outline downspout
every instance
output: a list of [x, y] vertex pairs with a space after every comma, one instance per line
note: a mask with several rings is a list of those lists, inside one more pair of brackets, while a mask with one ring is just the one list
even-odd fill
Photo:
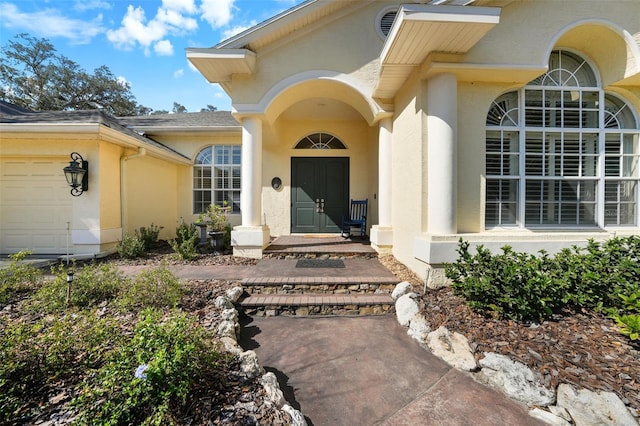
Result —
[[125, 177], [126, 179], [125, 163], [130, 160], [146, 156], [147, 152], [146, 148], [138, 147], [138, 151], [136, 153], [126, 156], [121, 157], [120, 162], [120, 187], [121, 209], [121, 220], [122, 236], [124, 237], [127, 227], [127, 214], [124, 213], [128, 210], [125, 194]]

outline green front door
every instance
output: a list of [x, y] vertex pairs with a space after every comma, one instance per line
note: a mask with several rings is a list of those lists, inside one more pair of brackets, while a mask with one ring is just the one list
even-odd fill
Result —
[[347, 213], [349, 200], [349, 158], [341, 157], [292, 157], [291, 231], [293, 233], [335, 233], [340, 232], [341, 215]]

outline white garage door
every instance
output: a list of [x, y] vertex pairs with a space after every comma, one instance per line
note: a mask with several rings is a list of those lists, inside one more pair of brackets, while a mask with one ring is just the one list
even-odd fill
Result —
[[72, 221], [72, 198], [64, 177], [63, 168], [68, 165], [68, 159], [61, 158], [29, 159], [14, 158], [0, 160], [0, 251], [3, 255], [27, 249], [37, 254], [66, 254], [67, 236], [67, 222]]

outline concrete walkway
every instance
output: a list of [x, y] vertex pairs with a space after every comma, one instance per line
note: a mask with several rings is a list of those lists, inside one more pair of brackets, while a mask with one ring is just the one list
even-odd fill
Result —
[[529, 416], [523, 407], [500, 394], [476, 382], [467, 374], [453, 369], [421, 347], [406, 334], [406, 329], [400, 326], [393, 315], [373, 317], [327, 317], [321, 318], [275, 317], [244, 318], [240, 342], [243, 349], [253, 349], [258, 355], [263, 366], [277, 375], [286, 399], [306, 416], [309, 425], [321, 426], [354, 425], [541, 425], [545, 424]]

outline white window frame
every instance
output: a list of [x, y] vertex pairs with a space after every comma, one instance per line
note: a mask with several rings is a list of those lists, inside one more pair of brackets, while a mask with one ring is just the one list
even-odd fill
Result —
[[[521, 89], [504, 94], [494, 101], [486, 117], [493, 122], [500, 120], [499, 124], [487, 124], [485, 164], [486, 170], [485, 229], [514, 228], [557, 229], [635, 227], [640, 224], [640, 133], [638, 129], [638, 116], [629, 103], [618, 96], [604, 91], [594, 67], [580, 55], [568, 53], [583, 61], [580, 67], [589, 66], [595, 79], [595, 86], [545, 86], [535, 83], [543, 80], [548, 73]], [[573, 186], [579, 189], [579, 195], [555, 201], [543, 197], [539, 201], [540, 219], [535, 222], [527, 212], [531, 213], [534, 200], [527, 200], [527, 184], [548, 181], [555, 182], [559, 188]], [[503, 216], [503, 206], [512, 205], [514, 200], [501, 198], [506, 193], [495, 190], [500, 182], [517, 181], [515, 201], [515, 217], [507, 221], [508, 215]], [[608, 126], [605, 119], [613, 116], [604, 110], [610, 105], [621, 106], [616, 113], [627, 108], [627, 117], [632, 116], [632, 128]], [[528, 125], [526, 111], [535, 111], [534, 98], [527, 102], [527, 94], [541, 93], [540, 125]], [[504, 151], [504, 139], [495, 139], [505, 133], [518, 134], [518, 153]], [[498, 103], [503, 96], [513, 98], [513, 93], [517, 93], [517, 120], [511, 120], [514, 110], [504, 111]], [[577, 116], [579, 120], [568, 123], [573, 127], [565, 126], [564, 122], [554, 127], [547, 125], [546, 119], [568, 118], [566, 112], [574, 111], [571, 117]], [[558, 153], [545, 153], [544, 149], [552, 135], [558, 136]], [[540, 135], [541, 151], [527, 150], [527, 139], [534, 140], [534, 135]], [[563, 221], [563, 204], [576, 208], [574, 220]], [[540, 175], [528, 174], [528, 168], [536, 164], [526, 160], [540, 158]], [[517, 174], [504, 173], [516, 168], [511, 165], [505, 167], [506, 159], [517, 155]], [[554, 108], [550, 101], [546, 103], [544, 93], [552, 94], [561, 104], [560, 108]], [[547, 158], [559, 162], [559, 167], [550, 170], [544, 165]], [[617, 137], [626, 141], [617, 146], [605, 143]], [[590, 152], [583, 150], [594, 137], [596, 144]], [[489, 150], [489, 139], [492, 134], [492, 147], [501, 146], [501, 151]], [[597, 111], [597, 126], [584, 126], [596, 117]], [[553, 211], [552, 222], [545, 214], [545, 210]], [[612, 200], [612, 188], [617, 185], [616, 199]], [[586, 190], [580, 193], [583, 187], [595, 188], [595, 194]], [[585, 220], [594, 217], [585, 223], [580, 223], [582, 209]], [[626, 185], [626, 199], [620, 197]], [[566, 150], [577, 145], [577, 152]], [[623, 214], [629, 208], [633, 210], [633, 214]], [[597, 92], [597, 105], [592, 98]], [[592, 216], [588, 214], [590, 205], [593, 209]], [[490, 205], [492, 209], [492, 218], [489, 214]], [[568, 52], [560, 50], [560, 56]], [[499, 174], [490, 174], [498, 169]], [[566, 101], [570, 107], [564, 107]], [[541, 188], [548, 186], [541, 183]], [[627, 217], [631, 220], [620, 220]]]
[[210, 145], [199, 151], [196, 157], [193, 168], [192, 191], [193, 197], [192, 210], [194, 214], [203, 213], [211, 203], [221, 206], [228, 205], [231, 209], [231, 214], [240, 214], [241, 168], [241, 145]]

